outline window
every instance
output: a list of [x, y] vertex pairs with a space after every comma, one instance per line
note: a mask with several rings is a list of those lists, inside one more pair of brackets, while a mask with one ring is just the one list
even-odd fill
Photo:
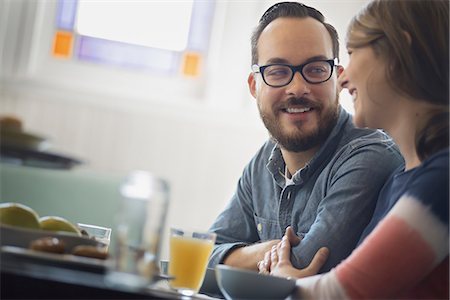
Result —
[[207, 54], [214, 7], [214, 2], [201, 0], [165, 1], [103, 1], [81, 0], [59, 0], [56, 12], [56, 29], [53, 40], [52, 55], [58, 58], [73, 59], [93, 63], [112, 65], [132, 69], [140, 69], [161, 75], [174, 76], [180, 75], [194, 77], [202, 76], [202, 64]]

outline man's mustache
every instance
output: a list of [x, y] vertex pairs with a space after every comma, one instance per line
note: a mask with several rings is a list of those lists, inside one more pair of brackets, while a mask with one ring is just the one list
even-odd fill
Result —
[[297, 106], [303, 106], [313, 108], [321, 108], [322, 106], [321, 104], [315, 101], [302, 97], [298, 98], [299, 97], [292, 97], [288, 99], [285, 102], [280, 105], [279, 104], [279, 109], [287, 109], [288, 107]]

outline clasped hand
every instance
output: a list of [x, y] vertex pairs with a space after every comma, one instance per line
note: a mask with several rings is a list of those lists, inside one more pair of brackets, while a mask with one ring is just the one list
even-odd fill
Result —
[[263, 259], [257, 263], [258, 268], [260, 273], [264, 274], [268, 274], [281, 277], [296, 278], [300, 278], [315, 275], [324, 264], [328, 258], [329, 252], [328, 248], [324, 247], [320, 248], [316, 253], [311, 262], [305, 269], [298, 269], [293, 266], [290, 260], [291, 247], [296, 246], [302, 241], [294, 232], [290, 225], [286, 230], [285, 234], [280, 242], [272, 247], [271, 250], [266, 252]]

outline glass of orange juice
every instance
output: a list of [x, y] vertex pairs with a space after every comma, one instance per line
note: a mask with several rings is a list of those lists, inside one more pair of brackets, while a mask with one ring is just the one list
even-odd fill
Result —
[[171, 287], [175, 289], [182, 294], [188, 296], [192, 296], [198, 292], [202, 284], [207, 267], [208, 261], [216, 239], [216, 234], [212, 233], [182, 230], [182, 229], [171, 228], [170, 237], [170, 250], [169, 275], [175, 277], [170, 282]]

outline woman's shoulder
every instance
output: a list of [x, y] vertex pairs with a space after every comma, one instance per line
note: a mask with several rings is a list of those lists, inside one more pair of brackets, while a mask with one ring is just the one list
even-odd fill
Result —
[[427, 158], [411, 175], [411, 177], [408, 183], [407, 192], [408, 195], [423, 203], [425, 206], [430, 207], [432, 211], [448, 224], [449, 200], [449, 149], [444, 149]]
[[449, 152], [450, 148], [447, 147], [437, 152], [429, 157], [423, 161], [422, 165], [423, 169], [431, 166], [437, 166], [443, 169], [449, 169]]
[[410, 177], [413, 184], [419, 184], [422, 182], [427, 185], [428, 188], [431, 185], [435, 186], [437, 184], [441, 185], [444, 184], [448, 187], [449, 167], [449, 150], [450, 149], [446, 148], [432, 155], [426, 159], [416, 168], [411, 172]]
[[[417, 181], [422, 182], [420, 181], [428, 182], [428, 184], [430, 180], [436, 180], [437, 182], [444, 183], [448, 186], [449, 170], [449, 148], [447, 148], [439, 151], [427, 158], [416, 168], [412, 171], [411, 177], [415, 180], [417, 185]], [[430, 178], [427, 180], [425, 179]]]

